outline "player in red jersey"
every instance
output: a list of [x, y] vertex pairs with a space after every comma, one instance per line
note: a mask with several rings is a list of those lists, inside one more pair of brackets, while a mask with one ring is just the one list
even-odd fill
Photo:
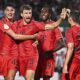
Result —
[[68, 14], [68, 22], [71, 26], [71, 28], [70, 28], [66, 31], [66, 35], [67, 49], [66, 59], [65, 60], [63, 70], [64, 75], [62, 75], [62, 79], [60, 80], [80, 80], [80, 26], [78, 22], [77, 21], [79, 17], [79, 13], [75, 12], [70, 12], [72, 13]]
[[[34, 40], [27, 40], [29, 41], [24, 41], [19, 44], [19, 48], [20, 56], [19, 60], [20, 68], [20, 75], [24, 76], [25, 78], [25, 79], [29, 80], [33, 80], [34, 79], [35, 71], [37, 66], [38, 60], [38, 54], [37, 47], [36, 47], [32, 45], [34, 42]], [[29, 5], [22, 5], [20, 9], [20, 14], [21, 12], [22, 19], [18, 21], [18, 33], [31, 35], [32, 33], [32, 35], [38, 32], [43, 30], [50, 29], [57, 27], [60, 23], [62, 21], [63, 17], [65, 16], [67, 16], [64, 14], [65, 10], [62, 11], [62, 13], [63, 14], [65, 15], [61, 15], [62, 19], [61, 17], [58, 21], [51, 24], [46, 24], [46, 25], [43, 23], [38, 22], [32, 19], [32, 7]]]
[[[57, 29], [44, 31], [39, 32], [38, 36], [38, 40], [39, 46], [38, 44], [39, 52], [39, 58], [38, 67], [37, 67], [35, 79], [38, 80], [41, 78], [43, 78], [43, 80], [49, 80], [50, 78], [51, 77], [52, 77], [54, 70], [55, 61], [54, 60], [53, 53], [64, 46], [61, 31], [60, 32], [59, 28], [55, 28]], [[54, 21], [51, 20], [51, 10], [49, 6], [47, 5], [46, 5], [42, 7], [40, 17], [41, 23], [46, 24], [52, 24]]]
[[14, 4], [10, 3], [8, 4], [7, 4], [4, 10], [5, 17], [0, 21], [0, 74], [2, 74], [5, 78], [5, 80], [14, 80], [15, 75], [17, 70], [18, 64], [17, 65], [18, 61], [18, 50], [17, 45], [15, 41], [12, 39], [19, 40], [23, 40], [32, 39], [36, 38], [36, 35], [23, 35], [14, 33], [16, 32], [16, 24], [17, 24], [13, 19], [15, 13], [15, 9]]

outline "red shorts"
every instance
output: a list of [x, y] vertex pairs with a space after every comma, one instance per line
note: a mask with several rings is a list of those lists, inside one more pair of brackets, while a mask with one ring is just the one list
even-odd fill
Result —
[[80, 59], [74, 58], [74, 59], [71, 64], [69, 71], [70, 80], [80, 80]]
[[49, 58], [41, 57], [40, 56], [38, 65], [37, 70], [35, 76], [37, 78], [48, 76], [51, 77], [53, 75], [54, 69], [54, 62], [55, 62], [53, 58]]
[[4, 56], [0, 55], [0, 74], [4, 76], [7, 76], [9, 70], [17, 70], [18, 66], [18, 57], [14, 56]]
[[69, 78], [69, 74], [66, 74], [62, 73], [60, 80], [71, 80]]
[[[66, 74], [62, 75], [62, 79], [61, 80], [80, 80], [80, 60], [76, 58], [75, 57], [71, 64], [69, 70], [69, 74]], [[67, 78], [68, 78], [69, 79], [67, 79]]]
[[20, 71], [20, 75], [24, 76], [27, 69], [28, 70], [34, 70], [35, 71], [37, 66], [38, 60], [38, 56], [32, 56], [28, 57], [20, 57], [19, 60], [19, 65]]

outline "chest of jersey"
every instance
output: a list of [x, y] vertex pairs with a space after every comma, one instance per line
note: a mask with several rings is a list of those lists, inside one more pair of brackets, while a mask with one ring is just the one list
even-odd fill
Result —
[[20, 27], [19, 27], [18, 31], [20, 34], [24, 34], [31, 35], [36, 33], [37, 32], [37, 28], [33, 23], [28, 25], [24, 25]]

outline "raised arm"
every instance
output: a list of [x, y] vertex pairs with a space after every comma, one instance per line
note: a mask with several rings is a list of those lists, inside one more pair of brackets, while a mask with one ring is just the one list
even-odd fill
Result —
[[67, 10], [64, 8], [63, 7], [61, 14], [60, 13], [60, 18], [55, 22], [51, 24], [46, 24], [45, 26], [45, 30], [49, 29], [53, 29], [59, 26], [64, 19], [66, 18]]

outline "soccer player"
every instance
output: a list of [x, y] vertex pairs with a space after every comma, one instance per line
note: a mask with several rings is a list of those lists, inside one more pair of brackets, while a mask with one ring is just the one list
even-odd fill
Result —
[[[54, 60], [53, 53], [63, 47], [64, 47], [64, 44], [62, 35], [60, 30], [58, 29], [60, 28], [55, 28], [57, 29], [44, 31], [39, 32], [38, 37], [38, 41], [39, 55], [39, 59], [38, 66], [36, 72], [35, 79], [38, 80], [41, 78], [43, 78], [43, 80], [49, 80], [50, 78], [51, 77], [52, 77], [54, 70], [55, 61]], [[46, 6], [43, 6], [41, 10], [40, 19], [41, 23], [46, 24], [52, 24], [54, 21], [51, 20], [51, 10], [49, 6], [48, 5], [44, 5]]]
[[[77, 21], [79, 17], [79, 13], [75, 12], [70, 12], [72, 13], [68, 14], [68, 22], [71, 26], [66, 32], [66, 36], [67, 48], [67, 52], [65, 62], [64, 61], [63, 73], [66, 74], [64, 78], [62, 75], [62, 80], [80, 80], [80, 26], [78, 22]], [[68, 76], [67, 78], [65, 77]]]
[[18, 48], [16, 43], [13, 39], [17, 40], [21, 40], [34, 39], [36, 38], [36, 35], [23, 35], [14, 33], [16, 32], [16, 24], [17, 24], [14, 20], [15, 9], [15, 5], [11, 3], [10, 3], [6, 5], [4, 11], [5, 16], [4, 17], [1, 21], [0, 19], [0, 74], [2, 74], [5, 78], [5, 80], [14, 80], [14, 77], [16, 73], [18, 65]]
[[[36, 67], [37, 67], [38, 59], [39, 56], [38, 55], [37, 47], [33, 46], [34, 40], [26, 40], [28, 41], [24, 41], [19, 44], [19, 54], [20, 52], [19, 59], [20, 72], [20, 76], [21, 75], [25, 77], [25, 79], [29, 80], [33, 80], [34, 78]], [[58, 26], [66, 16], [66, 12], [65, 9], [63, 10], [62, 11], [60, 19], [58, 21], [51, 24], [46, 24], [46, 25], [43, 23], [38, 22], [32, 19], [32, 7], [29, 5], [22, 5], [20, 9], [20, 13], [22, 17], [22, 19], [18, 21], [18, 31], [17, 29], [18, 33], [30, 35], [32, 34], [32, 35], [40, 31], [48, 29], [52, 29]]]

